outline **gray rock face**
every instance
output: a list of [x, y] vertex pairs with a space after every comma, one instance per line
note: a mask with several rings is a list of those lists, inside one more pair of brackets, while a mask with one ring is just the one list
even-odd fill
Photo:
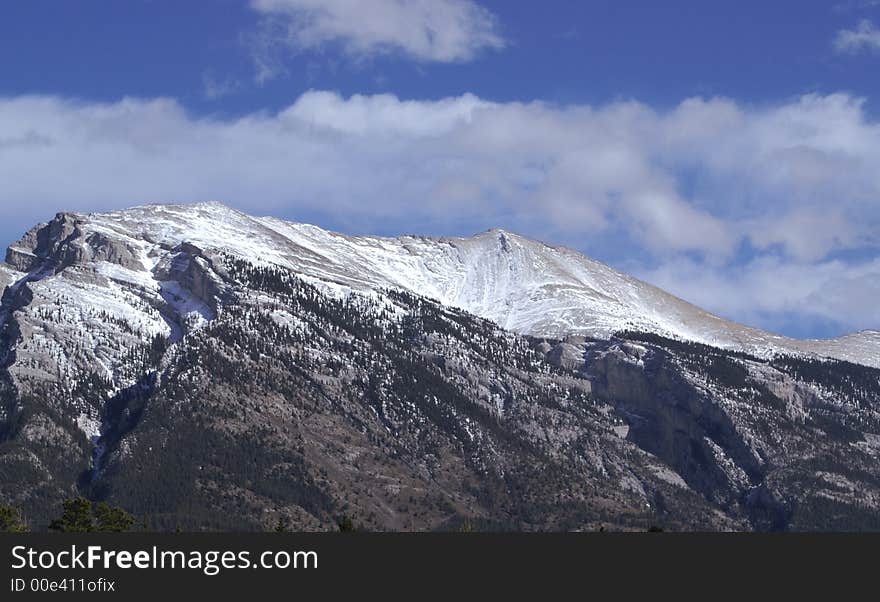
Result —
[[80, 263], [92, 261], [97, 262], [103, 261], [121, 266], [131, 270], [142, 271], [144, 267], [136, 255], [135, 250], [125, 244], [113, 239], [102, 233], [90, 233], [84, 240], [84, 244], [76, 247], [77, 251], [73, 258], [73, 262]]
[[46, 258], [51, 258], [59, 266], [75, 262], [76, 251], [71, 248], [71, 241], [80, 238], [82, 234], [77, 218], [74, 214], [60, 213], [47, 224], [40, 224], [32, 229], [21, 239], [7, 250], [6, 262], [22, 272], [29, 272], [39, 267]]
[[628, 438], [665, 461], [692, 487], [720, 505], [735, 503], [738, 497], [755, 482], [760, 481], [760, 461], [746, 443], [723, 408], [720, 399], [692, 385], [663, 350], [640, 348], [632, 344], [620, 343], [600, 352], [593, 351], [589, 360], [589, 370], [597, 397], [608, 400], [625, 416], [630, 427]]
[[[627, 439], [661, 459], [697, 491], [721, 507], [748, 516], [754, 528], [875, 528], [880, 471], [871, 444], [879, 425], [880, 375], [876, 370], [838, 362], [784, 358], [769, 360], [730, 354], [708, 347], [632, 333], [636, 340], [617, 339], [583, 344], [579, 371], [592, 382], [594, 395], [615, 408], [628, 424]], [[857, 484], [844, 475], [858, 474]], [[837, 487], [834, 483], [844, 481], [849, 485]]]
[[48, 262], [56, 272], [72, 265], [103, 261], [119, 265], [128, 269], [139, 270], [143, 268], [133, 249], [120, 240], [99, 232], [85, 233], [82, 228], [82, 220], [76, 214], [60, 213], [47, 224], [36, 226], [23, 237], [7, 249], [6, 264], [22, 272], [32, 272]]
[[159, 281], [169, 281], [178, 283], [182, 288], [190, 293], [200, 302], [211, 308], [215, 314], [222, 299], [227, 296], [226, 288], [221, 275], [214, 272], [214, 260], [198, 247], [187, 242], [172, 249], [170, 253], [157, 264], [152, 273], [155, 279]]

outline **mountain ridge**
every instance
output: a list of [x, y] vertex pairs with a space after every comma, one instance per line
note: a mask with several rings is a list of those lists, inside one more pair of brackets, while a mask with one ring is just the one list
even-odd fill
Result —
[[[337, 290], [374, 290], [387, 287], [404, 289], [492, 320], [507, 329], [534, 336], [607, 338], [620, 330], [639, 330], [765, 357], [778, 353], [795, 353], [839, 359], [874, 367], [880, 366], [880, 331], [869, 329], [825, 339], [795, 339], [730, 321], [564, 246], [546, 243], [500, 228], [492, 228], [468, 237], [447, 237], [408, 235], [393, 237], [342, 234], [311, 225], [269, 217], [254, 217], [215, 200], [191, 204], [150, 204], [117, 211], [93, 213], [60, 213], [56, 217], [80, 222], [87, 234], [114, 237], [148, 244], [134, 244], [128, 255], [146, 252], [162, 243], [172, 246], [186, 242], [213, 248], [224, 248], [248, 258], [286, 267]], [[32, 239], [27, 236], [7, 249], [7, 263], [21, 253], [26, 259]], [[144, 272], [154, 267], [146, 260], [139, 271]]]

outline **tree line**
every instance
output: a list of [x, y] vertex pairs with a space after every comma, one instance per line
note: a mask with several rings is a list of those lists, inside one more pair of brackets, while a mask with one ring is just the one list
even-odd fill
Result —
[[[93, 502], [82, 496], [78, 496], [64, 500], [62, 514], [51, 521], [48, 527], [49, 531], [84, 533], [127, 532], [136, 530], [137, 519], [120, 507], [112, 506], [105, 502]], [[30, 526], [19, 508], [6, 504], [0, 504], [0, 532], [15, 533], [31, 532]], [[337, 520], [336, 527], [339, 532], [351, 532], [363, 530], [363, 527], [357, 526], [351, 516], [345, 514]], [[281, 517], [275, 525], [267, 530], [278, 532], [286, 532], [290, 530], [287, 520]], [[149, 531], [148, 522], [144, 519], [141, 523], [141, 530]]]
[[[86, 533], [91, 532], [121, 532], [130, 531], [136, 522], [136, 518], [120, 507], [112, 506], [105, 502], [93, 502], [80, 496], [64, 500], [62, 513], [48, 524], [49, 531]], [[21, 510], [11, 505], [0, 504], [0, 532], [27, 532], [31, 530]]]

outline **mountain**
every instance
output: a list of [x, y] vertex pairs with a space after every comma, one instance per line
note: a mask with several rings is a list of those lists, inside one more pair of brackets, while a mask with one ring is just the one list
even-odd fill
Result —
[[439, 529], [471, 520], [488, 528], [540, 529], [646, 528], [656, 524], [678, 529], [877, 529], [880, 500], [880, 333], [870, 331], [830, 340], [798, 341], [729, 322], [566, 248], [551, 246], [497, 229], [466, 238], [349, 236], [282, 220], [249, 216], [216, 202], [192, 205], [155, 205], [98, 214], [61, 213], [11, 245], [0, 269], [2, 339], [0, 385], [0, 500], [21, 504], [37, 524], [45, 524], [65, 496], [80, 492], [123, 505], [158, 528], [259, 529], [281, 516], [302, 530], [328, 528], [344, 513], [370, 529]]

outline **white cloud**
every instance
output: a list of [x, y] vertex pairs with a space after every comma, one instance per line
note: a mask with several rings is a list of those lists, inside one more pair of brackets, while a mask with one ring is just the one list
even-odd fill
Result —
[[638, 276], [700, 306], [753, 325], [773, 329], [779, 324], [780, 316], [805, 322], [822, 321], [850, 330], [876, 328], [880, 322], [880, 305], [876, 302], [880, 294], [880, 258], [850, 263], [839, 261], [825, 261], [807, 264], [787, 262], [774, 255], [757, 259], [747, 264], [719, 271], [688, 259], [678, 258], [652, 270], [640, 270]]
[[369, 135], [383, 137], [401, 135], [413, 137], [434, 136], [448, 131], [460, 123], [469, 123], [475, 110], [493, 106], [470, 94], [433, 102], [401, 101], [395, 95], [385, 94], [369, 96], [355, 95], [345, 100], [335, 93], [323, 91], [313, 91], [301, 97], [297, 102], [281, 113], [280, 118], [287, 121], [293, 121], [321, 129], [333, 130], [346, 135], [364, 136]]
[[260, 33], [255, 40], [255, 57], [258, 68], [258, 80], [270, 79], [283, 69], [283, 52], [322, 48], [331, 43], [338, 43], [347, 54], [357, 58], [396, 51], [421, 62], [459, 62], [471, 60], [484, 49], [500, 49], [506, 44], [498, 29], [497, 19], [490, 11], [471, 0], [310, 0], [251, 0], [251, 7], [265, 17]]
[[[0, 219], [20, 221], [26, 211], [34, 223], [61, 209], [100, 209], [153, 201], [225, 199], [245, 210], [331, 220], [350, 229], [446, 233], [499, 225], [586, 248], [600, 240], [605, 253], [642, 265], [664, 265], [668, 271], [649, 272], [653, 280], [727, 315], [744, 319], [750, 304], [771, 303], [765, 311], [817, 311], [820, 287], [801, 289], [821, 277], [841, 299], [826, 312], [849, 324], [864, 325], [878, 318], [864, 289], [878, 277], [862, 264], [830, 259], [837, 256], [873, 257], [880, 241], [880, 124], [865, 117], [862, 100], [843, 94], [812, 95], [774, 106], [746, 107], [727, 99], [689, 99], [662, 113], [638, 102], [617, 102], [599, 106], [488, 102], [469, 94], [433, 101], [401, 100], [391, 95], [341, 97], [336, 93], [313, 91], [278, 113], [260, 112], [233, 119], [193, 117], [172, 99], [127, 99], [113, 103], [85, 103], [54, 97], [26, 96], [0, 100]], [[742, 265], [737, 252], [745, 245], [753, 250], [749, 264]], [[684, 256], [701, 270], [687, 270]]]
[[857, 53], [865, 50], [872, 51], [876, 51], [880, 50], [880, 32], [870, 20], [862, 19], [854, 29], [846, 30], [848, 29], [839, 30], [836, 35], [834, 41], [834, 47], [838, 52], [847, 53]]

